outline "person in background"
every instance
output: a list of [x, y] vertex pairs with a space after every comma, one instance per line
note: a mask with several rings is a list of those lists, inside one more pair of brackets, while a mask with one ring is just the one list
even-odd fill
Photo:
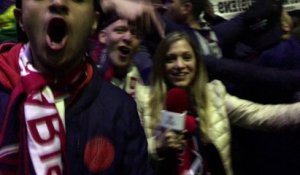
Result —
[[[9, 7], [7, 7], [2, 13], [2, 10], [1, 9], [0, 16], [0, 43], [7, 42], [16, 42], [17, 38], [16, 35], [17, 37], [16, 21], [13, 14], [13, 9], [14, 11], [15, 6], [13, 2], [12, 1], [10, 5], [8, 2]], [[1, 4], [0, 4], [1, 7], [3, 5]]]
[[[96, 28], [99, 16], [101, 12], [98, 1], [90, 0], [77, 1], [69, 0], [17, 0], [15, 15], [24, 35], [29, 40], [14, 45], [9, 49], [0, 54], [0, 136], [0, 174], [20, 174], [24, 175], [39, 174], [70, 174], [74, 175], [91, 174], [104, 174], [108, 175], [119, 174], [135, 175], [140, 174], [154, 174], [148, 161], [147, 142], [136, 108], [136, 104], [132, 98], [118, 88], [104, 81], [101, 73], [86, 52], [88, 39]], [[116, 10], [119, 9], [117, 1], [110, 1], [106, 6]]]
[[132, 22], [132, 23], [125, 19], [120, 18], [119, 16], [114, 13], [111, 14], [106, 14], [106, 20], [100, 21], [102, 22], [101, 27], [99, 30], [98, 38], [100, 43], [105, 45], [106, 49], [102, 53], [98, 61], [98, 63], [101, 67], [104, 72], [104, 79], [124, 90], [132, 96], [133, 96], [134, 98], [137, 84], [144, 84], [139, 70], [132, 59], [138, 50], [140, 42], [142, 36], [138, 29], [137, 23]]
[[[103, 71], [103, 75], [105, 80], [110, 82], [114, 85], [125, 91], [133, 97], [139, 105], [137, 107], [140, 115], [143, 110], [140, 105], [147, 96], [144, 95], [147, 94], [147, 89], [143, 77], [149, 77], [149, 72], [145, 73], [139, 69], [134, 59], [134, 57], [137, 59], [146, 59], [148, 58], [136, 57], [144, 55], [139, 50], [139, 46], [142, 36], [141, 32], [141, 28], [138, 28], [137, 21], [133, 22], [119, 17], [116, 13], [108, 13], [104, 18], [105, 20], [101, 21], [100, 25], [98, 28], [98, 33], [99, 42], [105, 46], [100, 57], [96, 61], [100, 67], [101, 71]], [[148, 118], [146, 119], [141, 116], [140, 117], [141, 122], [145, 130], [147, 136], [150, 136], [149, 131], [145, 125], [150, 119]], [[142, 101], [138, 99], [143, 99]]]
[[[152, 78], [148, 93], [148, 97], [144, 103], [144, 110], [143, 117], [150, 118], [145, 126], [153, 132], [148, 136], [148, 140], [151, 156], [157, 163], [156, 170], [157, 174], [195, 174], [199, 173], [206, 174], [233, 174], [230, 155], [231, 139], [230, 124], [248, 128], [263, 129], [273, 129], [296, 125], [300, 123], [299, 112], [299, 103], [292, 104], [268, 105], [258, 104], [232, 96], [226, 92], [226, 89], [222, 83], [217, 80], [207, 83], [207, 77], [204, 63], [197, 47], [189, 35], [181, 32], [174, 32], [166, 36], [159, 45], [154, 57]], [[165, 101], [169, 92], [174, 88], [180, 88], [186, 91], [188, 104], [184, 112], [189, 119], [185, 121], [197, 127], [191, 131], [188, 125], [183, 131], [176, 131], [166, 128], [162, 132], [161, 110], [169, 110], [168, 105]], [[180, 98], [180, 100], [175, 102], [180, 104], [184, 101]], [[188, 144], [191, 142], [190, 138], [192, 138], [192, 144]], [[183, 154], [189, 156], [182, 157]], [[189, 149], [185, 152], [185, 148]]]

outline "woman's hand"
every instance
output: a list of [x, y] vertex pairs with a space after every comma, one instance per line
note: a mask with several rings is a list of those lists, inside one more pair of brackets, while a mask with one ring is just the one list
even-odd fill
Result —
[[165, 141], [164, 145], [167, 147], [172, 148], [170, 149], [182, 150], [184, 143], [184, 139], [183, 134], [182, 132], [178, 132], [170, 131], [170, 130], [165, 133]]
[[159, 135], [156, 141], [156, 149], [157, 153], [160, 157], [164, 157], [168, 154], [172, 154], [180, 152], [183, 150], [185, 142], [184, 135], [185, 135], [185, 131], [177, 131], [169, 130], [170, 129], [166, 130]]

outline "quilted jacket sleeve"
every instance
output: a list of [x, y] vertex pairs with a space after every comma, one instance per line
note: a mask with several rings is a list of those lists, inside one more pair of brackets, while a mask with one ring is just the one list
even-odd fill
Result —
[[244, 127], [261, 129], [276, 128], [288, 127], [292, 125], [296, 125], [300, 124], [300, 102], [296, 103], [288, 104], [282, 104], [274, 105], [260, 104], [256, 103], [246, 100], [240, 99], [227, 93], [226, 92], [225, 88], [220, 81], [214, 81], [213, 83], [219, 90], [225, 92], [223, 97], [225, 101], [225, 105], [229, 119], [232, 124], [237, 125]]

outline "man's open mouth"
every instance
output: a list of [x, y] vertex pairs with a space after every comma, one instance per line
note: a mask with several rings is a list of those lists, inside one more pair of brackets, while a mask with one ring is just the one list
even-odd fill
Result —
[[118, 49], [121, 54], [121, 55], [125, 56], [129, 55], [131, 50], [127, 47], [125, 46], [119, 46]]
[[48, 46], [52, 49], [57, 50], [64, 48], [64, 47], [66, 43], [68, 30], [67, 25], [64, 19], [60, 18], [52, 18], [49, 23], [48, 25], [47, 32], [47, 42]]

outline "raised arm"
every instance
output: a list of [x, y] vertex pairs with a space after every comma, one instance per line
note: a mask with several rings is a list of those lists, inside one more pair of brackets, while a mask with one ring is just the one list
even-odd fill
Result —
[[[211, 84], [211, 90], [214, 91], [214, 94], [218, 94], [218, 98], [225, 101], [222, 101], [226, 112], [230, 121], [234, 125], [236, 125], [247, 128], [262, 129], [273, 129], [285, 127], [289, 127], [295, 125], [300, 125], [300, 103], [287, 104], [269, 105], [265, 105], [256, 103], [246, 100], [240, 99], [227, 93], [226, 92], [225, 88], [220, 81], [213, 81]], [[219, 108], [221, 107], [215, 106]]]
[[136, 1], [132, 0], [100, 0], [100, 5], [104, 12], [106, 12], [111, 10], [115, 11], [118, 15], [124, 18], [131, 20], [138, 20], [142, 22], [145, 28], [149, 33], [151, 29], [155, 28], [162, 39], [165, 36], [163, 23], [158, 16], [158, 15], [154, 7], [151, 2], [152, 1], [146, 0], [140, 0]]

